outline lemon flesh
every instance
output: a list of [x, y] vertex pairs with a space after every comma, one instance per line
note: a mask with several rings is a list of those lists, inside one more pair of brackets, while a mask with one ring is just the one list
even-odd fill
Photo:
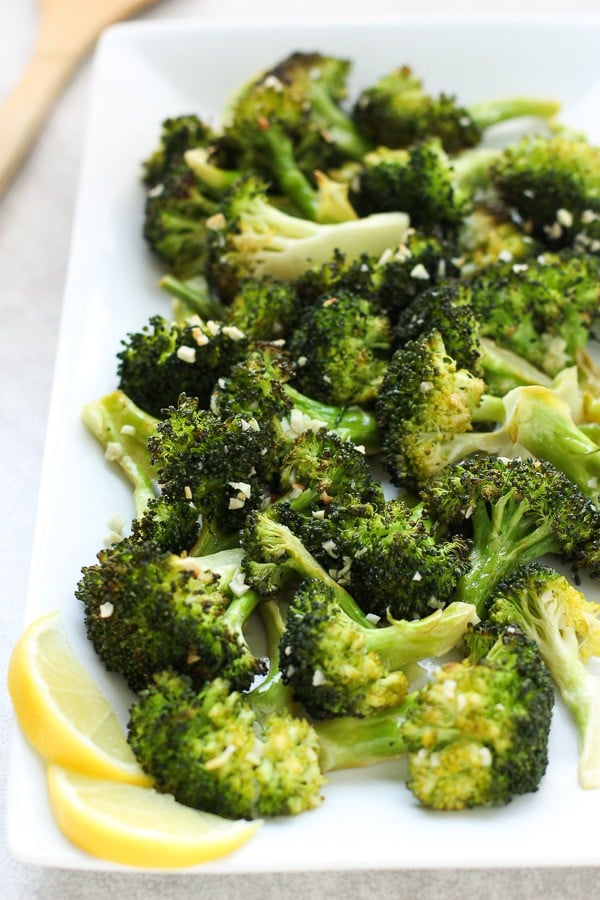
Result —
[[76, 658], [62, 626], [58, 612], [53, 612], [36, 620], [27, 627], [13, 649], [8, 668], [8, 688], [20, 727], [31, 744], [46, 760], [91, 776], [147, 786], [151, 781], [138, 765], [125, 737], [117, 716], [99, 687]]
[[208, 813], [194, 810], [176, 802], [171, 795], [161, 794], [150, 788], [88, 777], [50, 764], [47, 769], [50, 804], [58, 827], [73, 843], [91, 855], [110, 861], [135, 867], [166, 868], [193, 866], [224, 856], [244, 844], [263, 825], [261, 821], [230, 820]]

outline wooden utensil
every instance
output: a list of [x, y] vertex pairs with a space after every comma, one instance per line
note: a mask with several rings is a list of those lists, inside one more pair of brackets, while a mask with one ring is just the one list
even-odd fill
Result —
[[103, 28], [127, 17], [152, 4], [157, 0], [40, 0], [40, 18], [35, 46], [24, 73], [14, 89], [0, 109], [0, 195], [4, 190], [35, 140], [70, 75], [86, 53], [90, 50]]

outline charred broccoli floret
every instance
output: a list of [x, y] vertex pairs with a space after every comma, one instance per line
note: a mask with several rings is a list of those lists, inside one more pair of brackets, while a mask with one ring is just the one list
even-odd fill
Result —
[[499, 584], [490, 601], [488, 614], [491, 620], [501, 624], [514, 623], [539, 646], [540, 652], [578, 729], [580, 737], [579, 782], [583, 788], [600, 788], [600, 679], [591, 673], [586, 665], [591, 656], [600, 656], [600, 605], [589, 600], [561, 574], [545, 565], [532, 564], [518, 570]]
[[249, 276], [262, 277], [266, 275], [292, 282], [309, 268], [327, 261], [337, 248], [351, 260], [365, 253], [379, 256], [388, 246], [394, 246], [403, 241], [408, 228], [408, 219], [405, 213], [383, 213], [334, 224], [321, 224], [291, 215], [275, 207], [267, 198], [265, 183], [253, 176], [248, 176], [234, 184], [224, 199], [217, 213], [208, 219], [209, 231], [210, 277], [220, 296], [231, 297], [236, 291], [240, 281]]
[[201, 147], [208, 148], [216, 138], [216, 134], [212, 127], [203, 121], [195, 114], [190, 114], [167, 118], [162, 124], [158, 144], [154, 150], [143, 163], [143, 181], [150, 188], [155, 188], [163, 183], [166, 178], [181, 171], [186, 171], [185, 154], [191, 149]]
[[535, 644], [513, 627], [490, 634], [490, 626], [485, 627], [490, 639], [477, 635], [480, 626], [474, 626], [477, 650], [461, 662], [447, 663], [434, 671], [430, 682], [421, 689], [411, 693], [398, 708], [383, 711], [362, 719], [350, 717], [334, 719], [316, 725], [320, 746], [321, 767], [325, 771], [373, 764], [405, 755], [409, 757], [408, 789], [428, 808], [451, 810], [508, 803], [514, 796], [536, 790], [547, 768], [549, 734], [554, 698], [552, 681]]
[[315, 304], [307, 308], [300, 318], [289, 339], [288, 349], [296, 364], [296, 383], [299, 390], [322, 402], [343, 407], [349, 405], [372, 405], [376, 397], [391, 354], [392, 329], [389, 319], [366, 297], [349, 291], [337, 291], [324, 296]]
[[346, 407], [325, 403], [306, 395], [296, 388], [291, 379], [294, 373], [288, 356], [277, 347], [263, 346], [248, 354], [244, 361], [233, 367], [227, 376], [219, 379], [214, 391], [211, 404], [214, 412], [221, 417], [242, 415], [256, 422], [259, 429], [269, 436], [271, 450], [265, 461], [278, 466], [281, 456], [296, 437], [306, 431], [326, 428], [362, 447], [370, 454], [380, 447], [380, 439], [373, 413], [358, 406]]
[[520, 98], [483, 102], [468, 108], [460, 105], [455, 97], [444, 93], [436, 96], [427, 94], [422, 81], [409, 66], [405, 65], [393, 70], [362, 90], [354, 107], [353, 116], [360, 131], [375, 144], [391, 147], [406, 147], [427, 136], [438, 136], [447, 153], [456, 153], [463, 149], [476, 146], [481, 141], [483, 130], [502, 121], [522, 116], [533, 116], [551, 119], [558, 111], [558, 104], [552, 100]]
[[475, 608], [469, 604], [453, 604], [420, 620], [390, 620], [384, 628], [366, 628], [349, 617], [340, 607], [333, 589], [318, 579], [307, 579], [295, 592], [288, 610], [286, 627], [281, 642], [282, 682], [291, 686], [294, 696], [311, 716], [318, 720], [339, 716], [363, 716], [400, 704], [408, 692], [408, 679], [403, 669], [411, 663], [432, 656], [441, 656], [458, 646], [469, 623], [476, 621]]
[[251, 340], [237, 327], [213, 320], [206, 321], [195, 316], [180, 322], [170, 322], [161, 316], [153, 316], [141, 331], [129, 334], [117, 356], [118, 366], [119, 388], [143, 409], [158, 418], [163, 418], [168, 408], [176, 404], [181, 393], [196, 398], [202, 407], [207, 408], [215, 382], [248, 352]]
[[324, 779], [319, 766], [317, 737], [309, 723], [284, 711], [261, 718], [255, 713], [247, 696], [233, 690], [226, 680], [218, 677], [199, 691], [195, 690], [189, 678], [172, 672], [165, 672], [156, 676], [154, 683], [144, 690], [131, 709], [128, 733], [128, 740], [141, 765], [153, 778], [155, 789], [172, 794], [181, 803], [226, 817], [250, 819], [300, 813], [320, 805]]
[[538, 135], [525, 137], [516, 144], [506, 148], [493, 167], [492, 182], [505, 204], [517, 212], [523, 223], [537, 238], [549, 247], [562, 247], [572, 245], [598, 253], [600, 233], [598, 218], [600, 214], [600, 149], [580, 139], [559, 133], [549, 137]]
[[412, 225], [428, 234], [451, 237], [456, 235], [471, 207], [468, 193], [461, 189], [457, 181], [452, 163], [437, 138], [430, 138], [412, 145], [409, 149], [392, 151], [384, 148], [366, 156], [351, 184], [350, 200], [360, 216], [401, 210], [408, 214]]
[[598, 510], [569, 478], [548, 462], [529, 457], [508, 459], [491, 456], [474, 455], [463, 461], [449, 466], [423, 488], [424, 502], [432, 516], [454, 529], [466, 531], [472, 541], [468, 569], [459, 578], [454, 599], [474, 604], [482, 619], [491, 594], [500, 582], [518, 567], [535, 561], [548, 554], [555, 554], [564, 561], [574, 561], [598, 528]]
[[210, 411], [199, 408], [197, 399], [182, 396], [177, 407], [171, 408], [148, 441], [149, 454], [156, 470], [163, 496], [172, 501], [186, 500], [192, 503], [202, 518], [202, 534], [196, 545], [197, 552], [207, 553], [223, 547], [223, 541], [235, 542], [237, 533], [250, 511], [260, 506], [264, 501], [266, 488], [262, 463], [267, 448], [264, 435], [254, 429], [248, 418], [240, 415], [221, 420]]
[[320, 218], [320, 202], [315, 186], [315, 170], [326, 171], [349, 157], [360, 159], [369, 147], [341, 105], [346, 93], [346, 82], [350, 67], [349, 61], [320, 54], [295, 52], [263, 73], [239, 92], [230, 108], [225, 133], [228, 139], [237, 148], [238, 166], [274, 181], [279, 191], [290, 200], [301, 215], [309, 219]]
[[197, 686], [220, 673], [239, 688], [248, 688], [254, 676], [264, 671], [263, 661], [251, 652], [243, 632], [244, 625], [260, 601], [259, 595], [246, 588], [241, 577], [241, 552], [232, 550], [205, 557], [178, 556], [161, 550], [155, 543], [126, 538], [98, 554], [98, 563], [84, 568], [76, 592], [77, 598], [83, 603], [87, 635], [108, 670], [122, 674], [132, 690], [140, 690], [151, 682], [154, 674], [168, 668], [189, 675]]

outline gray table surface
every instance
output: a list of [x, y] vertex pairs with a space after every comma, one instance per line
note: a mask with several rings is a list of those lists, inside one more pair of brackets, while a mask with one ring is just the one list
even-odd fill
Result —
[[[0, 569], [3, 583], [0, 640], [0, 669], [4, 683], [8, 655], [22, 628], [24, 604], [52, 374], [85, 125], [91, 66], [87, 59], [64, 92], [42, 136], [8, 192], [0, 200], [0, 382], [1, 386], [0, 497]], [[133, 900], [144, 898], [265, 898], [378, 897], [463, 898], [592, 898], [600, 895], [600, 869], [466, 870], [301, 873], [292, 875], [210, 876], [104, 874], [45, 869], [21, 864], [10, 858], [3, 833], [0, 839], [0, 892], [4, 898], [53, 898], [85, 900], [126, 893]], [[365, 5], [354, 0], [305, 0], [299, 5], [280, 0], [257, 0], [250, 6], [242, 0], [164, 0], [139, 17], [149, 19], [234, 20], [238, 17], [311, 19], [365, 15]], [[368, 0], [369, 16], [432, 16], [454, 14], [502, 15], [600, 14], [600, 0], [505, 0], [501, 3], [472, 0], [402, 0]], [[0, 0], [0, 102], [12, 87], [32, 45], [37, 21], [37, 4], [32, 0]], [[4, 687], [0, 692], [0, 802], [5, 820], [8, 741], [14, 717]]]

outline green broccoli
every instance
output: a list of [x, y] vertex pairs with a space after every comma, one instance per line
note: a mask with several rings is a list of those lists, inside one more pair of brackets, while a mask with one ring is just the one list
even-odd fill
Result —
[[447, 153], [455, 153], [480, 143], [485, 129], [503, 121], [523, 116], [533, 116], [551, 120], [560, 109], [556, 101], [531, 98], [510, 98], [503, 100], [482, 102], [467, 108], [459, 105], [455, 97], [443, 93], [436, 97], [426, 93], [422, 80], [406, 64], [391, 71], [361, 91], [353, 110], [353, 117], [361, 133], [374, 144], [390, 147], [406, 147], [425, 137], [438, 136]]
[[76, 590], [76, 597], [83, 603], [87, 636], [109, 671], [121, 674], [131, 689], [137, 691], [149, 684], [156, 673], [168, 668], [190, 676], [197, 686], [218, 675], [228, 678], [237, 688], [247, 688], [257, 674], [264, 672], [264, 662], [251, 652], [243, 632], [244, 625], [260, 601], [260, 595], [246, 588], [241, 575], [241, 551], [231, 550], [204, 557], [179, 556], [162, 550], [153, 542], [126, 538], [99, 553], [97, 563], [84, 568]]
[[488, 614], [490, 619], [501, 624], [513, 623], [538, 644], [540, 652], [564, 702], [574, 718], [580, 737], [579, 782], [583, 788], [600, 788], [600, 679], [591, 673], [586, 665], [591, 656], [600, 655], [600, 605], [589, 600], [562, 575], [547, 566], [534, 563], [519, 569], [499, 584], [490, 600]]
[[143, 163], [143, 182], [150, 189], [155, 187], [174, 174], [187, 170], [185, 159], [186, 152], [194, 148], [208, 148], [216, 138], [216, 133], [211, 126], [204, 122], [195, 114], [189, 114], [169, 118], [163, 121], [157, 146]]
[[365, 718], [345, 717], [318, 723], [315, 728], [319, 739], [321, 767], [325, 771], [370, 765], [407, 755], [409, 759], [408, 788], [425, 807], [449, 810], [506, 804], [516, 795], [537, 790], [547, 767], [549, 734], [554, 698], [552, 681], [535, 644], [513, 627], [501, 630], [486, 626], [483, 636], [476, 625], [467, 641], [473, 640], [477, 649], [463, 661], [448, 663], [435, 669], [430, 682], [419, 690], [410, 693], [398, 708], [382, 711]]
[[167, 671], [156, 675], [153, 684], [143, 690], [131, 709], [128, 730], [128, 740], [143, 769], [151, 775], [157, 790], [169, 793], [186, 805], [230, 818], [255, 818], [295, 814], [318, 807], [324, 779], [319, 766], [319, 749], [316, 734], [308, 722], [282, 710], [260, 718], [254, 711], [247, 695], [234, 690], [226, 680], [218, 677], [197, 691], [188, 677]]
[[492, 168], [491, 180], [504, 204], [518, 214], [525, 228], [546, 245], [554, 248], [574, 245], [583, 250], [598, 252], [600, 234], [597, 223], [600, 212], [600, 149], [579, 138], [559, 133], [547, 137], [542, 135], [526, 136], [516, 144], [506, 148]]
[[401, 211], [407, 213], [413, 226], [427, 233], [447, 237], [455, 237], [471, 207], [469, 194], [459, 186], [452, 163], [437, 138], [429, 138], [403, 150], [389, 150], [384, 148], [367, 155], [352, 182], [349, 195], [351, 203], [360, 216], [378, 213]]
[[119, 389], [125, 393], [140, 407], [157, 418], [164, 418], [167, 409], [177, 404], [179, 396], [183, 393], [196, 398], [202, 407], [207, 408], [216, 380], [247, 354], [251, 341], [238, 327], [213, 320], [203, 320], [195, 315], [181, 322], [171, 322], [156, 314], [142, 330], [128, 335], [117, 355], [118, 365]]
[[349, 61], [314, 53], [295, 52], [263, 73], [239, 92], [229, 110], [225, 133], [227, 137], [238, 149], [238, 167], [274, 181], [279, 191], [291, 201], [302, 216], [308, 219], [319, 219], [320, 205], [314, 177], [315, 170], [327, 171], [348, 157], [359, 159], [369, 148], [340, 104], [346, 94], [346, 81], [350, 66]]
[[291, 380], [294, 373], [288, 356], [274, 345], [263, 345], [248, 353], [245, 359], [231, 369], [228, 375], [219, 379], [214, 390], [211, 405], [213, 412], [222, 418], [234, 415], [244, 416], [257, 423], [258, 430], [267, 435], [270, 448], [264, 461], [277, 469], [282, 455], [296, 437], [306, 431], [326, 428], [364, 448], [367, 453], [376, 452], [380, 446], [380, 437], [373, 413], [358, 406], [345, 407], [321, 402], [299, 391]]
[[343, 407], [349, 405], [369, 406], [374, 402], [391, 354], [392, 328], [389, 320], [367, 297], [348, 291], [337, 291], [324, 296], [315, 304], [307, 308], [300, 317], [288, 340], [288, 349], [296, 364], [296, 384], [300, 391], [322, 402]]
[[566, 562], [577, 560], [599, 527], [598, 510], [570, 479], [550, 463], [531, 457], [509, 459], [492, 456], [474, 455], [445, 469], [422, 489], [425, 506], [433, 517], [453, 529], [467, 532], [472, 542], [468, 568], [459, 578], [454, 599], [474, 603], [479, 616], [483, 618], [491, 594], [500, 582], [518, 567], [535, 561], [548, 554], [554, 554]]
[[282, 682], [290, 686], [294, 696], [314, 719], [320, 720], [337, 716], [357, 716], [370, 715], [382, 709], [399, 705], [407, 695], [409, 684], [404, 668], [413, 662], [432, 656], [441, 656], [455, 648], [460, 642], [469, 623], [473, 624], [478, 619], [472, 604], [453, 604], [422, 619], [410, 621], [389, 619], [389, 624], [382, 628], [364, 628], [341, 609], [331, 586], [318, 579], [306, 579], [294, 593], [288, 611], [286, 628], [281, 640]]
[[221, 297], [226, 298], [234, 295], [241, 280], [249, 276], [261, 277], [272, 276], [288, 281], [293, 281], [309, 268], [327, 261], [337, 248], [350, 260], [364, 253], [379, 255], [388, 247], [394, 247], [405, 239], [409, 223], [405, 213], [383, 213], [334, 224], [321, 224], [291, 215], [277, 208], [268, 200], [265, 183], [253, 176], [247, 176], [234, 184], [224, 199], [217, 212], [207, 220], [209, 231], [209, 278]]

